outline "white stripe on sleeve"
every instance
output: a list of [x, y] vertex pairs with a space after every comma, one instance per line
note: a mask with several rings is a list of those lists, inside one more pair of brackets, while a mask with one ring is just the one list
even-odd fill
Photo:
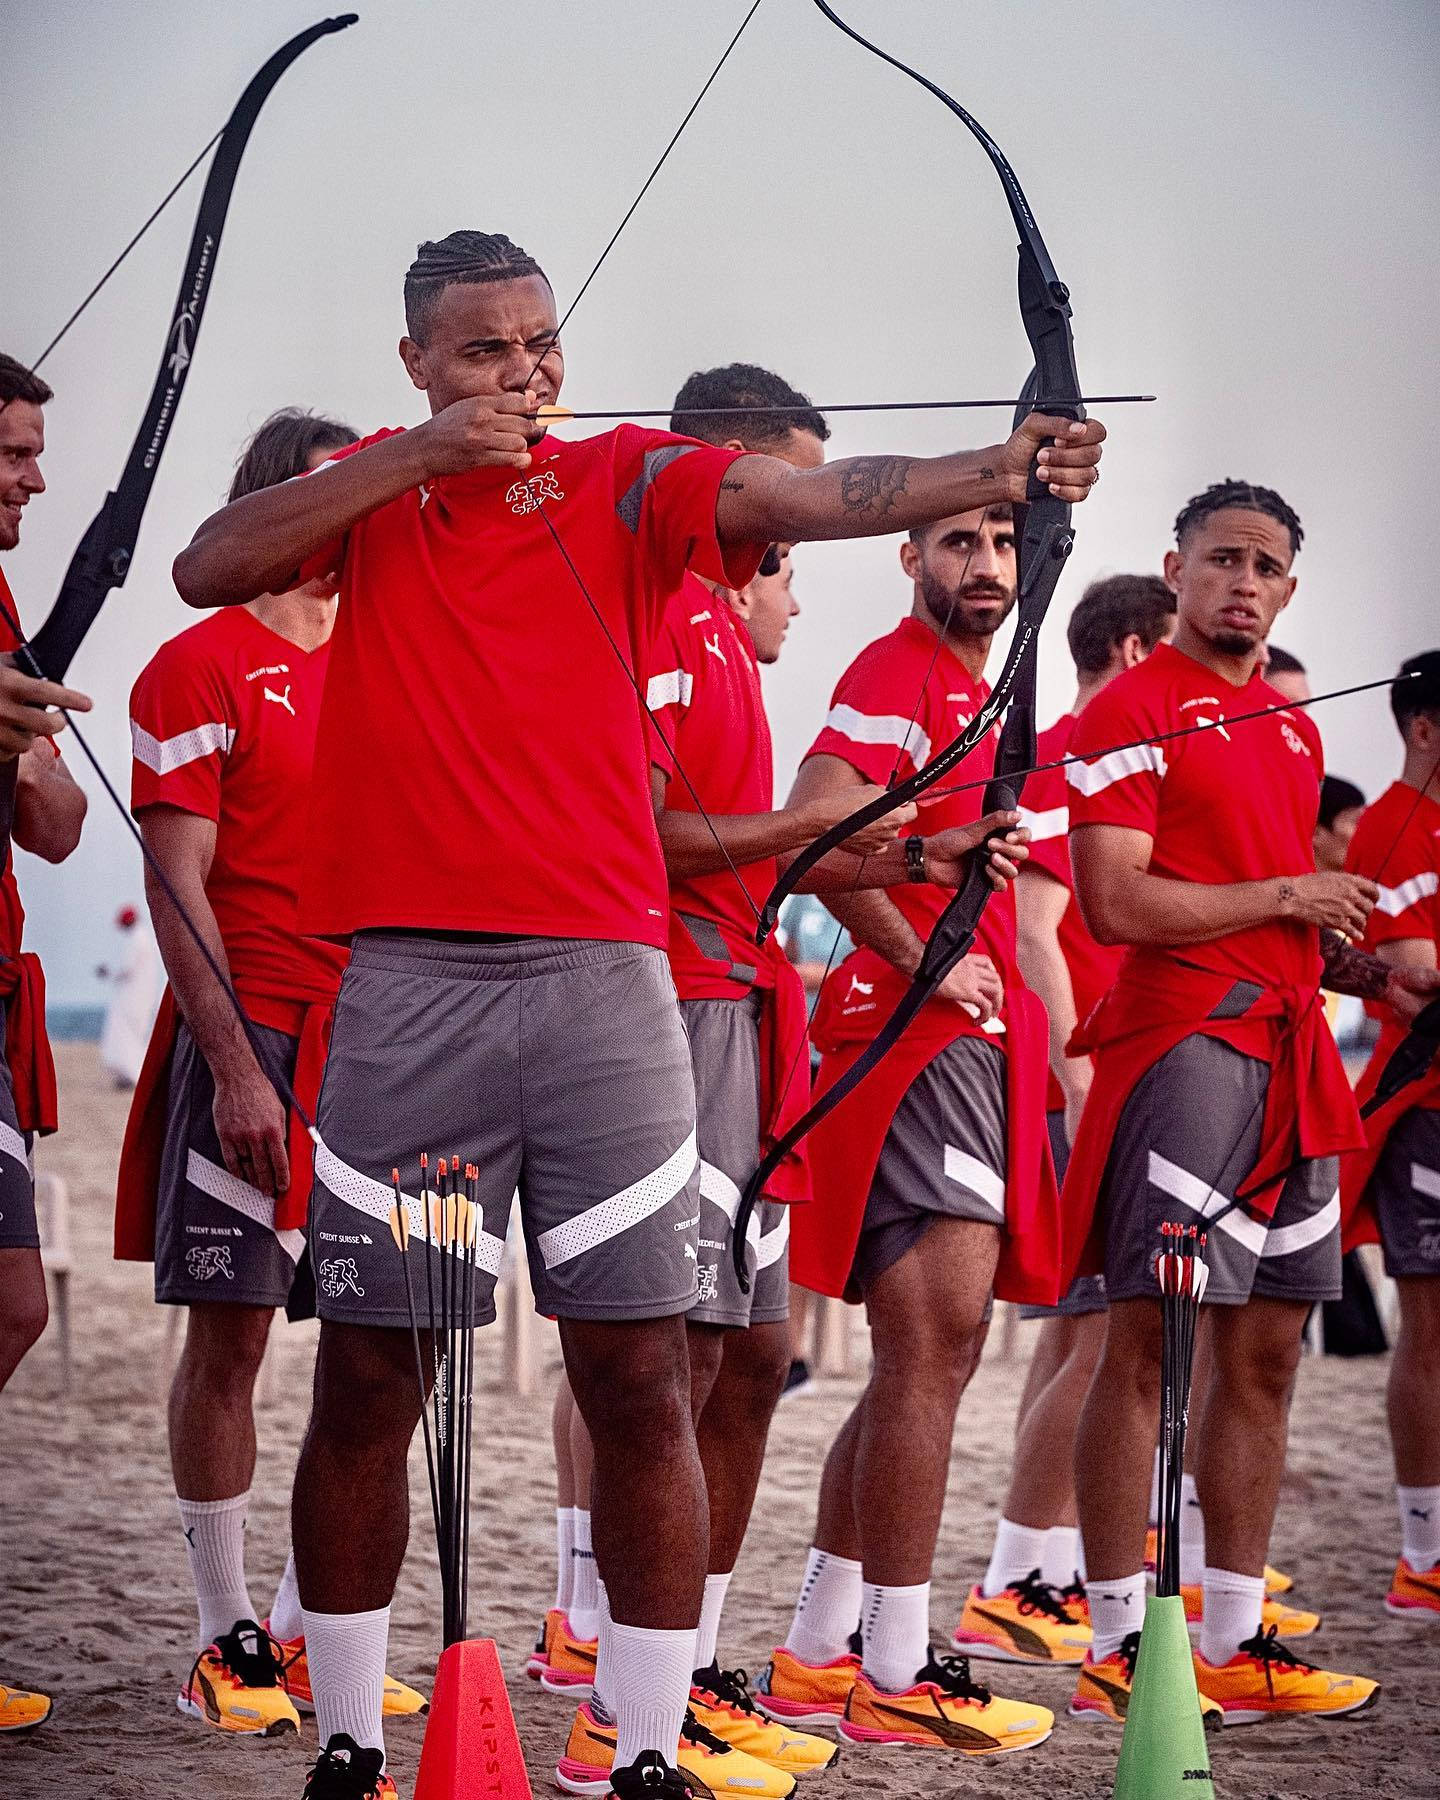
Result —
[[235, 731], [220, 721], [207, 722], [170, 738], [158, 739], [132, 718], [130, 722], [134, 758], [161, 777], [213, 753], [228, 754], [234, 743]]
[[1114, 750], [1100, 756], [1092, 763], [1072, 763], [1067, 772], [1067, 784], [1084, 796], [1091, 797], [1123, 779], [1139, 774], [1151, 773], [1163, 779], [1167, 771], [1166, 761], [1159, 745], [1143, 744]]
[[1033, 842], [1040, 842], [1064, 836], [1068, 830], [1068, 807], [1062, 806], [1038, 812], [1029, 811], [1022, 806], [1020, 810], [1020, 826], [1029, 831]]
[[1440, 888], [1440, 874], [1432, 870], [1419, 874], [1393, 888], [1381, 886], [1376, 906], [1389, 917], [1396, 917], [1425, 898], [1433, 897]]
[[866, 745], [889, 744], [908, 751], [917, 772], [929, 762], [931, 751], [931, 739], [915, 721], [896, 715], [873, 715], [864, 713], [845, 703], [838, 703], [831, 707], [825, 725], [855, 743]]
[[647, 710], [654, 712], [671, 705], [689, 706], [693, 691], [693, 676], [683, 669], [674, 669], [651, 677], [647, 685], [646, 696]]

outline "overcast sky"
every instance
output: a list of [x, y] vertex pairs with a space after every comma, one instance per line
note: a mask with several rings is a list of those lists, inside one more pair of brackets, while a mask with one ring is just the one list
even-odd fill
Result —
[[[1062, 620], [1088, 578], [1159, 566], [1179, 504], [1214, 478], [1239, 476], [1279, 487], [1307, 528], [1295, 602], [1274, 636], [1308, 662], [1317, 690], [1390, 673], [1403, 656], [1439, 642], [1432, 438], [1440, 404], [1434, 321], [1440, 282], [1440, 9], [1430, 0], [1190, 0], [1183, 8], [1117, 0], [837, 0], [855, 24], [944, 85], [987, 125], [1014, 163], [1074, 305], [1078, 363], [1088, 392], [1155, 391], [1159, 405], [1112, 411], [1104, 482], [1077, 515], [1077, 547], [1041, 651], [1042, 713], [1053, 716], [1071, 694]], [[525, 8], [479, 0], [359, 0], [360, 25], [311, 49], [271, 95], [242, 164], [194, 366], [126, 587], [110, 598], [71, 672], [97, 702], [88, 733], [113, 780], [128, 790], [127, 690], [160, 641], [192, 622], [168, 580], [171, 558], [222, 496], [240, 440], [276, 406], [300, 403], [340, 414], [364, 431], [422, 416], [397, 359], [401, 277], [418, 241], [462, 226], [504, 230], [541, 259], [566, 305], [747, 8], [748, 0], [554, 0]], [[1013, 230], [1000, 185], [979, 147], [940, 105], [837, 33], [806, 0], [766, 0], [567, 330], [567, 402], [577, 407], [665, 405], [691, 369], [740, 358], [770, 365], [818, 401], [1006, 395], [1029, 367], [1014, 295]], [[0, 289], [0, 349], [32, 358], [224, 117], [258, 64], [321, 9], [287, 0], [219, 8], [172, 0], [2, 0], [10, 182]], [[32, 629], [45, 616], [82, 529], [121, 469], [154, 376], [200, 189], [198, 174], [51, 359], [45, 494], [5, 568]], [[800, 617], [768, 686], [782, 793], [846, 662], [909, 606], [894, 539], [798, 551]], [[58, 871], [19, 857], [30, 928], [57, 1001], [92, 999], [117, 904], [141, 894], [139, 855], [72, 749], [93, 801], [81, 850]], [[837, 418], [831, 453], [971, 447], [1005, 435], [1004, 413]], [[1381, 693], [1318, 709], [1331, 767], [1376, 792], [1395, 772], [1396, 746]], [[586, 628], [582, 601], [556, 591], [556, 630]], [[402, 718], [377, 722], [377, 746], [407, 753]], [[409, 694], [422, 705], [432, 676], [419, 643]]]

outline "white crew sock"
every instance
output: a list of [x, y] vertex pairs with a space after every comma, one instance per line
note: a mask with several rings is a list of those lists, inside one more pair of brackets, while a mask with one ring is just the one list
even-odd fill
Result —
[[610, 1640], [610, 1669], [617, 1734], [614, 1768], [627, 1767], [646, 1751], [660, 1754], [668, 1765], [675, 1765], [695, 1664], [696, 1630], [653, 1630], [611, 1622], [607, 1634]]
[[572, 1634], [581, 1641], [591, 1641], [597, 1636], [599, 1620], [598, 1574], [592, 1544], [590, 1511], [577, 1508], [573, 1510], [573, 1535], [571, 1561], [573, 1575], [571, 1597], [567, 1611]]
[[1047, 1584], [1062, 1590], [1082, 1579], [1080, 1536], [1078, 1528], [1071, 1526], [1053, 1526], [1046, 1532], [1041, 1567], [1042, 1578]]
[[1404, 1558], [1414, 1572], [1422, 1573], [1434, 1568], [1440, 1561], [1440, 1486], [1416, 1487], [1396, 1485], [1397, 1502], [1401, 1521]]
[[1261, 1628], [1265, 1586], [1264, 1576], [1251, 1576], [1207, 1566], [1203, 1571], [1203, 1612], [1199, 1642], [1200, 1653], [1213, 1667], [1228, 1662], [1236, 1653], [1241, 1643], [1255, 1635]]
[[269, 1629], [273, 1637], [283, 1642], [303, 1636], [303, 1624], [293, 1550], [288, 1557], [269, 1615]]
[[929, 1656], [929, 1582], [907, 1586], [886, 1586], [864, 1582], [862, 1603], [863, 1671], [876, 1686], [891, 1693], [911, 1688]]
[[806, 1570], [785, 1647], [800, 1660], [814, 1665], [829, 1662], [844, 1654], [860, 1619], [862, 1602], [862, 1564], [812, 1546], [808, 1554]]
[[575, 1509], [568, 1507], [557, 1507], [555, 1511], [557, 1576], [554, 1608], [563, 1613], [568, 1613], [573, 1595], [573, 1565], [574, 1521]]
[[1143, 1569], [1132, 1576], [1106, 1581], [1086, 1580], [1092, 1631], [1091, 1659], [1097, 1663], [1118, 1650], [1126, 1637], [1142, 1629], [1145, 1605], [1146, 1579]]
[[349, 1614], [316, 1613], [302, 1608], [303, 1633], [316, 1717], [318, 1739], [322, 1749], [336, 1733], [348, 1733], [360, 1747], [384, 1749], [382, 1714], [390, 1607]]
[[1042, 1569], [1048, 1533], [1046, 1528], [1032, 1528], [1016, 1524], [1003, 1517], [998, 1521], [989, 1564], [981, 1585], [982, 1595], [987, 1598], [995, 1596], [1012, 1582], [1019, 1580], [1033, 1571]]
[[706, 1577], [699, 1628], [697, 1633], [696, 1670], [708, 1668], [717, 1659], [718, 1633], [724, 1605], [733, 1572], [721, 1573], [708, 1573]]
[[216, 1501], [192, 1501], [176, 1496], [198, 1608], [197, 1649], [203, 1650], [240, 1621], [256, 1617], [245, 1578], [245, 1531], [249, 1492]]
[[609, 1608], [608, 1591], [604, 1582], [599, 1581], [600, 1605], [596, 1670], [592, 1687], [592, 1708], [604, 1722], [613, 1723], [615, 1718], [612, 1667], [612, 1621]]
[[1205, 1566], [1205, 1535], [1203, 1514], [1199, 1501], [1194, 1476], [1182, 1473], [1181, 1490], [1179, 1572], [1180, 1583], [1185, 1586], [1198, 1586], [1202, 1582]]

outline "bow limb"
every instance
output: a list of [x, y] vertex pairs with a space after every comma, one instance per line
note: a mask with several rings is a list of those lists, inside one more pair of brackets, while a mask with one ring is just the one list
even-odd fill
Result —
[[1430, 1001], [1414, 1019], [1406, 1036], [1388, 1058], [1372, 1095], [1360, 1109], [1362, 1118], [1368, 1118], [1413, 1083], [1424, 1077], [1440, 1050], [1440, 997]]
[[145, 509], [185, 385], [213, 275], [221, 234], [242, 155], [262, 105], [284, 72], [312, 43], [355, 22], [357, 15], [347, 14], [321, 21], [292, 38], [269, 58], [243, 91], [220, 137], [204, 188], [158, 373], [144, 415], [118, 485], [106, 498], [74, 554], [51, 614], [30, 641], [34, 663], [50, 678], [61, 681], [110, 590], [122, 585], [128, 574]]

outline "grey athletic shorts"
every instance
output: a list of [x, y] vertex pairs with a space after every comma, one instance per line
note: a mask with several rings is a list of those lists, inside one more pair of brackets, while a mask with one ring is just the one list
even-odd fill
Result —
[[1209, 1036], [1195, 1035], [1182, 1040], [1141, 1077], [1127, 1101], [1112, 1143], [1102, 1198], [1106, 1227], [1105, 1280], [1109, 1301], [1159, 1297], [1154, 1270], [1162, 1221], [1202, 1224], [1209, 1232], [1207, 1303], [1239, 1305], [1253, 1296], [1313, 1303], [1340, 1298], [1342, 1288], [1337, 1158], [1308, 1161], [1286, 1182], [1271, 1220], [1262, 1223], [1240, 1209], [1215, 1217], [1249, 1177], [1259, 1153], [1269, 1065]]
[[[226, 1170], [213, 1120], [214, 1083], [207, 1063], [181, 1021], [171, 1063], [165, 1134], [157, 1199], [154, 1275], [156, 1301], [164, 1304], [229, 1303], [262, 1308], [285, 1307], [291, 1318], [314, 1317], [315, 1303], [304, 1234], [298, 1230], [275, 1231], [273, 1199]], [[277, 1030], [256, 1026], [277, 1067], [292, 1075], [298, 1040]]]
[[1004, 1227], [1007, 1162], [1006, 1053], [986, 1038], [968, 1037], [956, 1040], [919, 1073], [907, 1091], [889, 1127], [873, 1177], [845, 1297], [858, 1298], [923, 1237], [937, 1217], [965, 1218]]
[[[694, 1091], [689, 1054], [666, 956], [638, 944], [554, 939], [454, 940], [376, 931], [356, 937], [338, 1000], [317, 1121], [322, 1138], [311, 1209], [311, 1242], [322, 1320], [408, 1328], [405, 1268], [422, 1325], [443, 1275], [439, 1248], [422, 1243], [418, 1155], [452, 1156], [478, 1165], [483, 1224], [477, 1243], [470, 1312], [477, 1322], [490, 1321], [512, 1198], [518, 1188], [537, 1311], [566, 1319], [635, 1320], [687, 1312], [696, 1299], [699, 1207]], [[391, 1167], [400, 1168], [411, 1232], [406, 1262], [392, 1233]]]
[[[1104, 1279], [1102, 1275], [1081, 1275], [1076, 1277], [1058, 1303], [1054, 1307], [1022, 1304], [1019, 1310], [1022, 1321], [1055, 1317], [1080, 1317], [1106, 1312], [1107, 1303]], [[1065, 1113], [1063, 1109], [1047, 1111], [1047, 1127], [1057, 1181], [1062, 1183], [1069, 1160], [1070, 1148], [1065, 1127]]]
[[691, 1323], [733, 1327], [784, 1321], [789, 1313], [789, 1207], [763, 1200], [750, 1221], [746, 1258], [751, 1294], [742, 1293], [733, 1266], [733, 1225], [743, 1189], [759, 1162], [759, 995], [742, 998], [681, 1001], [680, 1008], [688, 1037], [696, 1091], [698, 1151], [700, 1159], [699, 1298], [687, 1315]]
[[1440, 1276], [1440, 1110], [1413, 1108], [1402, 1116], [1390, 1133], [1371, 1179], [1368, 1193], [1378, 1213], [1386, 1274], [1393, 1278]]
[[5, 1006], [0, 1001], [0, 1249], [39, 1249], [38, 1225], [34, 1199], [31, 1134], [20, 1132], [14, 1098], [11, 1074], [4, 1054]]

